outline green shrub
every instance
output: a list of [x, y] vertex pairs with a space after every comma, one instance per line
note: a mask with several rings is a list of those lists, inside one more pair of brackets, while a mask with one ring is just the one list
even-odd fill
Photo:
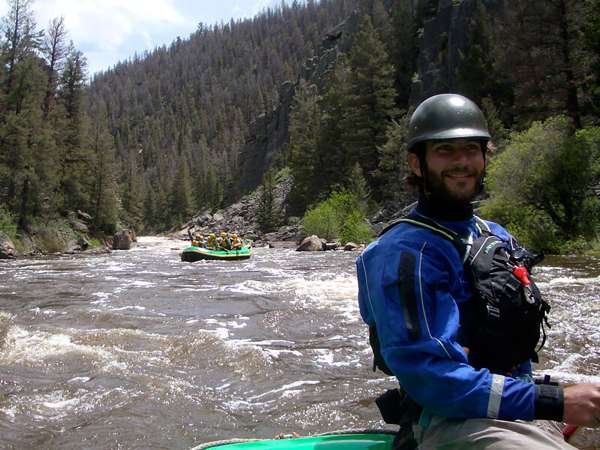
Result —
[[596, 231], [600, 225], [600, 201], [591, 188], [600, 182], [600, 128], [592, 127], [580, 130], [574, 133], [570, 122], [565, 116], [551, 117], [544, 122], [534, 122], [528, 130], [512, 133], [504, 152], [491, 160], [486, 184], [491, 197], [482, 206], [482, 215], [504, 225], [525, 245], [533, 249], [553, 253], [580, 251], [586, 246], [581, 243], [587, 241], [589, 246], [596, 237]]
[[336, 238], [339, 233], [339, 228], [340, 226], [339, 219], [332, 205], [326, 201], [319, 204], [305, 213], [303, 220], [303, 227], [306, 233], [310, 235], [314, 234], [327, 240], [332, 240]]
[[484, 201], [478, 214], [487, 219], [492, 220], [506, 227], [509, 232], [518, 239], [521, 244], [530, 249], [535, 251], [554, 254], [560, 253], [561, 240], [559, 230], [544, 212], [531, 206], [517, 200], [509, 201], [502, 199], [492, 198]]
[[366, 220], [363, 214], [358, 211], [355, 211], [348, 215], [342, 225], [339, 235], [339, 237], [342, 243], [352, 242], [357, 243], [366, 243], [373, 239], [373, 232]]
[[343, 190], [332, 193], [328, 199], [320, 203], [306, 213], [303, 219], [303, 226], [306, 233], [310, 235], [315, 234], [329, 241], [338, 239], [343, 243], [349, 242], [364, 243], [372, 239], [373, 234], [371, 228], [366, 220], [364, 211], [365, 209], [364, 201], [359, 198], [348, 191]]
[[89, 240], [89, 247], [92, 248], [98, 248], [103, 246], [102, 242], [98, 239], [97, 238], [93, 238]]

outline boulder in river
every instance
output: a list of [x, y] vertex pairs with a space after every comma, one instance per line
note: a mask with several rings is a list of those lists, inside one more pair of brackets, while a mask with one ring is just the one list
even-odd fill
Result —
[[340, 242], [326, 242], [324, 246], [324, 250], [328, 251], [333, 250], [335, 250], [342, 245], [341, 244]]
[[132, 247], [133, 243], [137, 241], [135, 234], [132, 230], [127, 230], [127, 229], [119, 232], [114, 235], [113, 242], [113, 250], [128, 250]]
[[13, 243], [4, 233], [0, 232], [0, 259], [12, 259], [16, 258], [17, 253]]
[[346, 251], [354, 251], [359, 249], [361, 247], [357, 244], [352, 242], [349, 242], [345, 244], [344, 249]]
[[303, 239], [296, 251], [323, 251], [325, 248], [325, 243], [319, 237], [315, 235], [311, 235]]

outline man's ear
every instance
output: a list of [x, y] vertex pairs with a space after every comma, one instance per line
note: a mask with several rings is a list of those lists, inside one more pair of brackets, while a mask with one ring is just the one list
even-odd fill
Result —
[[407, 158], [408, 164], [412, 172], [419, 177], [421, 177], [422, 176], [420, 164], [420, 160], [417, 154], [411, 152], [407, 154]]

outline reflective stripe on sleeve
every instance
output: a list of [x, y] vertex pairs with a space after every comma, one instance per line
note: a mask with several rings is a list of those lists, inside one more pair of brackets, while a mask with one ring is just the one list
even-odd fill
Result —
[[505, 377], [497, 374], [493, 374], [492, 382], [490, 392], [487, 411], [487, 418], [497, 419], [499, 414], [505, 380]]

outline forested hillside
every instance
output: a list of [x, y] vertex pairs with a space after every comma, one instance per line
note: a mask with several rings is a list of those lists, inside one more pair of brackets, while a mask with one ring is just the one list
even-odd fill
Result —
[[239, 153], [253, 124], [261, 115], [271, 112], [277, 106], [279, 89], [283, 81], [297, 79], [304, 61], [317, 53], [324, 35], [349, 15], [354, 2], [347, 0], [326, 0], [319, 2], [297, 3], [264, 12], [253, 19], [214, 25], [199, 24], [198, 30], [188, 38], [157, 49], [152, 53], [121, 64], [94, 79], [90, 88], [90, 97], [106, 110], [118, 157], [124, 166], [121, 174], [123, 207], [131, 224], [147, 230], [161, 230], [188, 220], [195, 210], [220, 206], [226, 190], [232, 186], [233, 178], [239, 171]]
[[[338, 234], [361, 228], [362, 239], [368, 239], [364, 218], [379, 210], [398, 210], [414, 197], [405, 187], [405, 123], [412, 107], [424, 97], [442, 92], [459, 92], [472, 98], [485, 109], [499, 156], [491, 165], [486, 212], [539, 244], [556, 250], [562, 241], [593, 238], [599, 225], [600, 207], [596, 193], [600, 182], [600, 58], [600, 0], [525, 1], [521, 0], [313, 0], [286, 2], [251, 19], [216, 25], [200, 24], [193, 35], [120, 63], [87, 83], [85, 56], [68, 43], [68, 32], [59, 18], [43, 31], [32, 21], [33, 0], [10, 0], [11, 10], [3, 20], [0, 114], [0, 229], [11, 232], [26, 231], [79, 210], [92, 216], [96, 231], [111, 232], [120, 224], [145, 232], [163, 231], [186, 222], [197, 210], [218, 208], [241, 194], [238, 179], [252, 171], [251, 188], [262, 178], [261, 199], [270, 199], [274, 181], [287, 177], [294, 184], [282, 210], [264, 204], [260, 213], [261, 229], [268, 230], [308, 211], [313, 224], [328, 211], [338, 222]], [[333, 205], [359, 211], [352, 215], [335, 213]], [[581, 184], [565, 183], [565, 175]]]

